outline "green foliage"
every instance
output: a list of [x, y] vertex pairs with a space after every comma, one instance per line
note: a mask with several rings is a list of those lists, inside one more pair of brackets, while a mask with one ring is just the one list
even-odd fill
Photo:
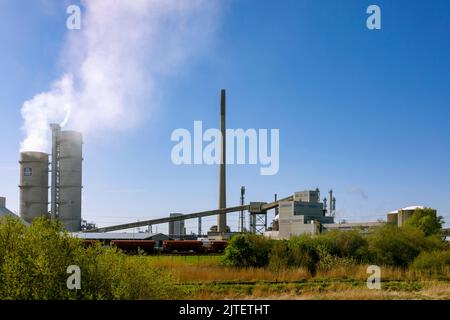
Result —
[[277, 270], [294, 267], [301, 267], [306, 268], [313, 276], [318, 269], [327, 270], [337, 266], [354, 265], [358, 260], [362, 262], [362, 257], [366, 257], [368, 244], [366, 239], [356, 231], [345, 232], [339, 231], [333, 232], [314, 237], [310, 235], [304, 235], [286, 240], [276, 242], [273, 246], [269, 256], [270, 261], [269, 265], [271, 269]]
[[373, 263], [381, 265], [388, 265], [405, 267], [409, 264], [423, 251], [428, 251], [440, 249], [444, 246], [443, 242], [437, 237], [433, 236], [428, 237], [419, 229], [407, 226], [400, 228], [394, 225], [387, 224], [376, 229], [368, 238], [370, 259]]
[[320, 245], [330, 254], [337, 257], [342, 258], [352, 258], [360, 262], [365, 261], [368, 257], [368, 242], [367, 238], [362, 235], [358, 230], [342, 231], [334, 230], [327, 233], [320, 235], [317, 240]]
[[414, 227], [419, 229], [424, 232], [424, 234], [428, 236], [431, 235], [439, 235], [444, 222], [443, 217], [437, 215], [435, 210], [430, 208], [426, 208], [422, 209], [418, 208], [414, 212], [410, 218], [406, 220], [405, 225]]
[[226, 265], [238, 267], [263, 267], [267, 265], [269, 261], [268, 258], [272, 245], [272, 241], [262, 236], [251, 234], [244, 234], [233, 236], [224, 252], [224, 256], [222, 262]]
[[415, 270], [426, 271], [443, 271], [450, 267], [450, 250], [441, 250], [439, 251], [423, 252], [413, 261], [411, 265], [411, 269]]
[[308, 235], [301, 235], [303, 236], [294, 237], [289, 240], [290, 261], [290, 265], [293, 266], [303, 267], [307, 269], [313, 275], [316, 273], [317, 265], [320, 259], [317, 240]]
[[[179, 293], [174, 285], [171, 276], [155, 268], [146, 268], [140, 260], [146, 257], [139, 256], [131, 258], [112, 248], [103, 248], [98, 244], [85, 249], [79, 239], [70, 237], [67, 233], [63, 232], [59, 223], [53, 220], [44, 218], [36, 219], [30, 227], [26, 227], [17, 219], [8, 217], [0, 220], [0, 299], [136, 299], [169, 298]], [[68, 290], [67, 285], [67, 267], [71, 265], [78, 265], [81, 270], [81, 290]]]
[[269, 265], [270, 269], [275, 270], [281, 270], [292, 266], [292, 261], [290, 248], [288, 240], [278, 240], [280, 241], [275, 241], [269, 254]]
[[337, 266], [344, 267], [362, 263], [372, 263], [378, 265], [387, 265], [405, 267], [412, 263], [419, 254], [436, 250], [443, 250], [445, 246], [444, 242], [436, 235], [427, 236], [421, 229], [411, 226], [399, 227], [387, 224], [378, 228], [369, 236], [362, 235], [358, 230], [348, 231], [332, 231], [318, 236], [304, 235], [287, 240], [269, 241], [262, 236], [250, 235], [240, 235], [233, 237], [225, 252], [223, 262], [228, 265], [239, 267], [261, 267], [268, 266], [273, 270], [302, 267], [307, 269], [313, 276], [318, 269], [327, 270]]
[[305, 234], [304, 236], [296, 237], [286, 240], [279, 241], [274, 244], [269, 255], [269, 267], [273, 270], [279, 270], [294, 267], [299, 267], [306, 268], [311, 274], [315, 274], [317, 263], [320, 258], [317, 244], [311, 236]]

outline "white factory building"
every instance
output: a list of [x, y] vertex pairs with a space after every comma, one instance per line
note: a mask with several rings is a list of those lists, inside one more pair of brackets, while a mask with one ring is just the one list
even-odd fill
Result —
[[273, 230], [265, 233], [266, 236], [277, 239], [287, 239], [293, 236], [309, 233], [314, 235], [320, 233], [322, 224], [334, 224], [334, 217], [330, 215], [326, 215], [328, 211], [327, 211], [325, 199], [321, 202], [320, 197], [320, 193], [318, 189], [314, 190], [308, 190], [294, 193], [292, 200], [279, 201], [278, 214], [274, 219]]

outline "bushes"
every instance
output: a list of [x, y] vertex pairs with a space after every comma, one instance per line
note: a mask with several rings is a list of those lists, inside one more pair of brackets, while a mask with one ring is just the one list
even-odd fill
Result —
[[277, 270], [292, 267], [302, 267], [307, 269], [311, 274], [315, 274], [318, 261], [320, 260], [317, 244], [311, 236], [307, 235], [292, 238], [288, 241], [286, 240], [275, 243], [269, 255], [269, 265], [271, 269]]
[[233, 237], [225, 252], [224, 260], [226, 264], [238, 267], [263, 267], [268, 266], [273, 270], [280, 270], [288, 268], [305, 268], [313, 275], [319, 270], [328, 270], [334, 267], [342, 266], [346, 267], [360, 263], [372, 263], [380, 266], [384, 265], [406, 267], [412, 263], [422, 252], [428, 252], [445, 249], [444, 242], [437, 236], [426, 236], [424, 232], [417, 228], [411, 227], [398, 227], [387, 224], [378, 228], [370, 236], [365, 236], [356, 230], [350, 231], [332, 231], [328, 233], [316, 236], [304, 235], [286, 240], [270, 241], [262, 236], [252, 235], [241, 235]]
[[437, 215], [436, 210], [429, 208], [422, 208], [424, 209], [417, 208], [414, 212], [410, 218], [404, 223], [408, 226], [411, 226], [423, 231], [426, 236], [433, 235], [439, 235], [442, 227], [444, 223], [443, 217]]
[[[128, 257], [114, 249], [106, 248], [96, 245], [85, 249], [79, 239], [73, 238], [66, 233], [61, 232], [61, 227], [57, 222], [44, 218], [36, 219], [30, 227], [25, 227], [18, 219], [10, 218], [0, 220], [0, 299], [139, 299], [168, 298], [179, 293], [173, 283], [171, 276], [155, 268], [145, 268], [139, 259], [144, 257]], [[81, 290], [68, 290], [66, 284], [68, 276], [66, 272], [68, 265], [78, 265], [81, 270]]]
[[419, 256], [417, 256], [411, 265], [411, 269], [415, 270], [424, 271], [444, 271], [450, 269], [450, 251], [446, 250], [446, 251], [443, 250], [441, 251], [422, 252]]
[[371, 262], [380, 265], [387, 265], [405, 267], [409, 264], [423, 251], [430, 251], [440, 249], [443, 247], [443, 242], [438, 238], [434, 236], [426, 237], [422, 231], [416, 228], [408, 227], [399, 228], [399, 227], [387, 224], [376, 229], [373, 234], [369, 236], [368, 240], [369, 244], [369, 253]]
[[327, 233], [323, 234], [318, 237], [318, 242], [321, 243], [324, 248], [329, 254], [334, 255], [340, 258], [352, 258], [358, 261], [358, 262], [362, 262], [368, 259], [368, 240], [357, 230], [343, 231], [334, 230]]
[[262, 267], [267, 265], [269, 261], [268, 260], [269, 253], [271, 249], [272, 241], [264, 237], [251, 234], [245, 235], [235, 235], [230, 241], [227, 247], [222, 261], [226, 265], [238, 267]]

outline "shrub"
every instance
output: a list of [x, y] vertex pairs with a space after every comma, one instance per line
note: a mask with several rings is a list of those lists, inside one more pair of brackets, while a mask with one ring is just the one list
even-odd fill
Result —
[[318, 247], [318, 241], [310, 235], [304, 235], [300, 236], [291, 238], [289, 242], [290, 256], [290, 264], [294, 266], [303, 267], [307, 268], [309, 272], [313, 275], [315, 275], [317, 269], [317, 265], [320, 259]]
[[409, 264], [423, 251], [430, 251], [440, 249], [443, 247], [443, 242], [436, 237], [426, 237], [422, 231], [416, 228], [410, 227], [404, 227], [400, 228], [393, 225], [387, 224], [376, 229], [372, 235], [368, 237], [370, 260], [375, 264], [399, 266], [405, 267]]
[[276, 271], [291, 267], [291, 254], [289, 246], [289, 240], [278, 240], [280, 241], [275, 241], [273, 245], [269, 254], [269, 269]]
[[437, 215], [436, 210], [428, 208], [421, 209], [419, 208], [414, 211], [414, 212], [410, 218], [406, 221], [405, 225], [414, 227], [419, 229], [424, 232], [425, 236], [434, 235], [439, 235], [441, 231], [442, 226], [444, 222], [442, 217]]
[[304, 236], [294, 237], [289, 240], [284, 240], [275, 242], [269, 255], [269, 265], [272, 270], [279, 270], [285, 268], [290, 268], [301, 267], [306, 268], [313, 276], [316, 272], [317, 268], [317, 264], [320, 259], [317, 240], [308, 235], [302, 235]]
[[[30, 227], [26, 227], [17, 219], [8, 217], [0, 221], [0, 299], [137, 299], [168, 298], [180, 292], [174, 285], [171, 276], [155, 268], [147, 268], [138, 260], [144, 257], [129, 257], [112, 248], [105, 248], [98, 244], [85, 249], [80, 240], [69, 236], [66, 232], [62, 232], [61, 225], [56, 221], [44, 218], [36, 219]], [[78, 265], [81, 270], [81, 290], [68, 290], [66, 282], [69, 276], [66, 272], [68, 265]]]
[[361, 234], [358, 230], [342, 231], [338, 230], [334, 230], [318, 236], [318, 240], [319, 244], [323, 247], [322, 251], [326, 251], [330, 254], [337, 257], [342, 258], [351, 258], [356, 260], [362, 262], [366, 260], [368, 256], [368, 241], [366, 237]]
[[417, 256], [411, 265], [411, 269], [416, 270], [425, 271], [429, 270], [430, 271], [441, 271], [445, 270], [450, 267], [450, 251], [446, 250], [446, 251], [440, 251], [422, 252], [419, 256]]
[[268, 265], [269, 259], [269, 253], [273, 242], [263, 236], [251, 234], [243, 234], [241, 235], [236, 235], [230, 239], [228, 246], [226, 247], [222, 262], [226, 265], [238, 267], [263, 267]]

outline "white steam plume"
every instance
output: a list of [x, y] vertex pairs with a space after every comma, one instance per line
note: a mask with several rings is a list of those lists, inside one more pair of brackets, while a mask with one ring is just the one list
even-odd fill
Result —
[[49, 123], [55, 122], [67, 125], [86, 134], [103, 130], [123, 128], [135, 126], [139, 119], [154, 107], [153, 103], [160, 79], [168, 74], [177, 72], [186, 59], [203, 50], [210, 39], [218, 17], [217, 1], [207, 0], [84, 0], [83, 4], [82, 21], [82, 29], [70, 31], [62, 58], [66, 68], [62, 77], [53, 83], [48, 92], [38, 94], [24, 103], [21, 110], [24, 123], [25, 138], [21, 145], [21, 151], [45, 151], [48, 146]]

